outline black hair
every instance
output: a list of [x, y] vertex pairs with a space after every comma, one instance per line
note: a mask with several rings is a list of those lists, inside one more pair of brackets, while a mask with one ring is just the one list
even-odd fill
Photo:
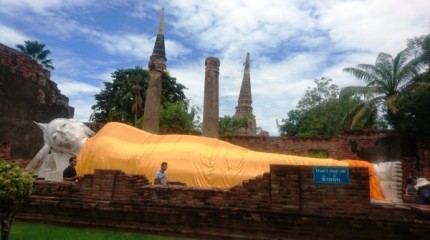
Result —
[[69, 163], [70, 163], [75, 160], [77, 159], [75, 158], [77, 157], [73, 156], [69, 158]]
[[413, 184], [415, 179], [417, 178], [410, 176], [409, 176], [406, 181], [407, 184]]

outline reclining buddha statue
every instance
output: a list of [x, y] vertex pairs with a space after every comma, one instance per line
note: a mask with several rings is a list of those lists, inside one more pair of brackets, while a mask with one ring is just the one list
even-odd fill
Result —
[[[93, 174], [96, 169], [117, 169], [129, 174], [144, 174], [149, 180], [153, 179], [162, 162], [167, 162], [169, 166], [169, 181], [176, 181], [184, 183], [188, 186], [203, 187], [230, 188], [270, 171], [270, 164], [287, 165], [294, 165], [346, 167], [367, 167], [369, 171], [370, 198], [374, 200], [383, 200], [384, 196], [381, 184], [376, 174], [385, 168], [365, 161], [355, 160], [343, 160], [314, 158], [254, 151], [216, 139], [198, 136], [184, 135], [160, 135], [152, 134], [125, 124], [113, 122], [107, 124], [93, 136], [92, 131], [81, 125], [76, 125], [76, 121], [65, 119], [57, 119], [46, 125], [40, 125], [44, 133], [45, 146], [30, 163], [28, 169], [40, 174], [44, 172], [43, 168], [44, 164], [36, 164], [36, 162], [44, 162], [49, 154], [48, 150], [68, 156], [77, 154], [78, 162], [76, 167], [78, 175]], [[73, 128], [62, 126], [70, 120]], [[66, 162], [63, 168], [55, 170], [62, 171], [67, 165], [67, 156], [62, 161]], [[54, 124], [56, 121], [62, 124]], [[77, 133], [71, 133], [71, 129]]]

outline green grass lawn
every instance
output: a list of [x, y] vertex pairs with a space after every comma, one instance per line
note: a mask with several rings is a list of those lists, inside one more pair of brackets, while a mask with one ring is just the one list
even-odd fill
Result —
[[71, 227], [47, 224], [20, 222], [15, 222], [12, 226], [10, 237], [9, 240], [172, 240], [177, 238], [158, 237], [158, 236], [145, 235], [134, 233], [128, 233], [103, 230], [87, 228]]

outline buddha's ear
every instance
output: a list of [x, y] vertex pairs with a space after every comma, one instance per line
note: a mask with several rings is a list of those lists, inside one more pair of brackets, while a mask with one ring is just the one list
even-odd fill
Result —
[[81, 122], [79, 122], [80, 125], [84, 131], [87, 136], [90, 137], [94, 135], [95, 135], [94, 131], [93, 131], [87, 126], [83, 123]]
[[38, 125], [40, 129], [41, 129], [44, 133], [47, 127], [49, 125], [45, 123], [40, 123], [32, 121], [37, 125]]

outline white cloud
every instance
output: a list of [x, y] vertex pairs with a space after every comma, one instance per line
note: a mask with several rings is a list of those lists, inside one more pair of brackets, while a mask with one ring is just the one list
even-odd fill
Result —
[[75, 117], [88, 119], [97, 89], [103, 87], [102, 81], [110, 81], [110, 74], [117, 69], [137, 66], [146, 67], [155, 42], [155, 37], [161, 7], [165, 7], [165, 39], [168, 71], [189, 89], [185, 92], [192, 103], [203, 106], [205, 59], [211, 55], [221, 60], [219, 85], [220, 104], [220, 116], [234, 114], [243, 75], [243, 64], [247, 52], [251, 52], [251, 79], [254, 113], [257, 117], [257, 125], [262, 127], [273, 135], [277, 135], [275, 120], [285, 118], [288, 111], [294, 108], [308, 87], [313, 87], [315, 78], [330, 77], [340, 87], [363, 84], [346, 73], [342, 72], [343, 68], [363, 63], [374, 63], [378, 52], [385, 52], [394, 55], [406, 47], [406, 39], [429, 33], [430, 18], [428, 14], [430, 1], [416, 0], [353, 0], [349, 1], [333, 0], [295, 0], [291, 1], [239, 0], [181, 0], [139, 1], [117, 0], [106, 2], [91, 0], [18, 0], [12, 1], [0, 0], [0, 30], [3, 34], [1, 42], [11, 47], [28, 39], [35, 39], [47, 44], [56, 68], [52, 79], [57, 82], [63, 93], [68, 96], [75, 109]]
[[77, 81], [72, 79], [69, 79], [53, 75], [53, 78], [57, 84], [59, 89], [61, 90], [61, 93], [67, 96], [72, 97], [82, 94], [94, 94], [99, 92], [100, 91], [100, 87], [95, 86], [82, 82]]
[[69, 106], [75, 107], [74, 108], [74, 116], [73, 118], [79, 121], [84, 122], [88, 122], [90, 117], [93, 112], [91, 108], [91, 106], [96, 104], [95, 100], [88, 98], [89, 99], [83, 98], [77, 99], [71, 98], [69, 101]]
[[1, 42], [2, 43], [12, 48], [17, 44], [22, 44], [24, 41], [29, 39], [30, 37], [27, 36], [27, 35], [1, 24], [0, 25], [0, 32], [2, 33]]
[[92, 2], [88, 0], [12, 0], [14, 1], [6, 0], [0, 0], [0, 4], [2, 7], [3, 11], [7, 12], [22, 11], [32, 11], [41, 14], [47, 11], [52, 10], [70, 7], [88, 6], [87, 5]]
[[91, 106], [96, 104], [95, 100], [94, 95], [102, 89], [99, 87], [95, 86], [82, 82], [53, 75], [55, 76], [52, 77], [58, 85], [58, 89], [62, 92], [61, 93], [69, 98], [69, 106], [74, 107], [74, 119], [84, 122], [88, 121], [90, 116], [92, 113]]
[[359, 49], [363, 50], [376, 49], [380, 52], [386, 52], [391, 54], [395, 54], [406, 47], [406, 38], [424, 34], [423, 29], [428, 28], [429, 21], [430, 19], [426, 11], [420, 11], [417, 9], [430, 9], [430, 1], [415, 0], [406, 2], [401, 0], [386, 1], [382, 0], [363, 0], [361, 1], [342, 1], [324, 6], [320, 5], [318, 9], [320, 27], [328, 31], [331, 38], [337, 47], [348, 49]]

